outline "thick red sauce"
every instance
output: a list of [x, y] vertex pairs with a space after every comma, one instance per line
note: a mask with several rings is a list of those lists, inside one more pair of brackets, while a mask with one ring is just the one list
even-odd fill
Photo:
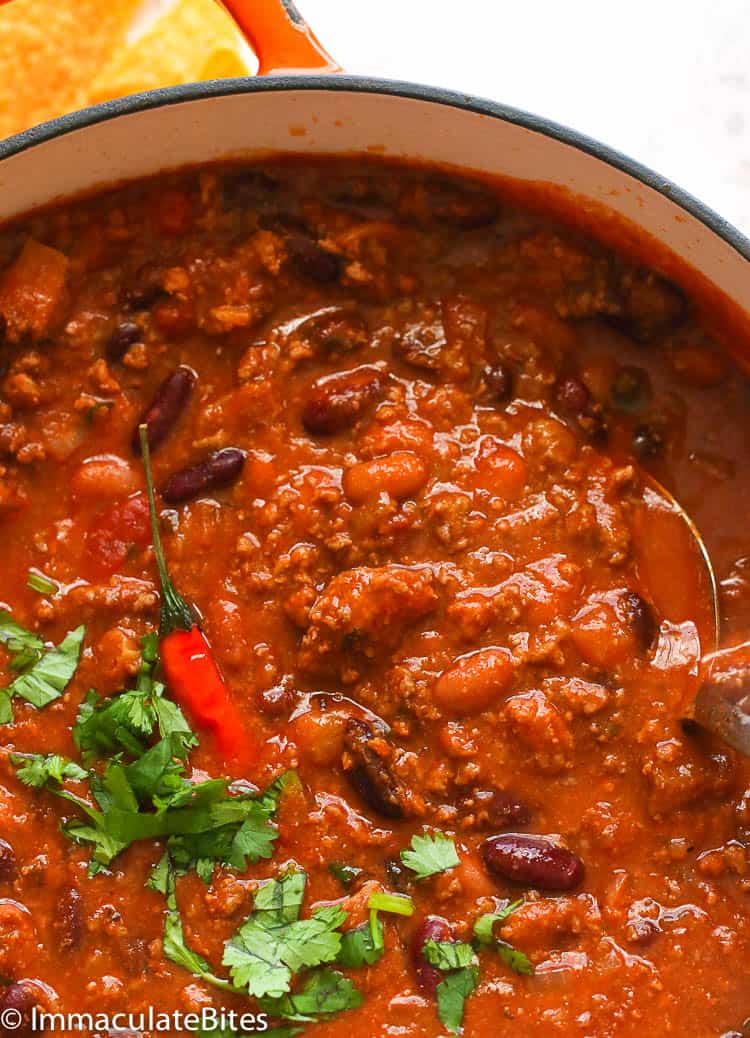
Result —
[[[37, 1003], [69, 1012], [259, 1006], [246, 994], [227, 994], [168, 958], [163, 945], [165, 897], [145, 884], [165, 842], [139, 839], [90, 877], [91, 848], [66, 838], [59, 822], [82, 817], [74, 804], [19, 782], [10, 754], [58, 753], [82, 763], [70, 733], [89, 688], [108, 698], [135, 686], [141, 638], [158, 628], [159, 593], [134, 428], [166, 380], [183, 364], [197, 377], [152, 454], [158, 491], [181, 470], [231, 447], [245, 456], [223, 485], [209, 483], [170, 502], [157, 493], [162, 537], [174, 583], [195, 606], [253, 752], [238, 771], [206, 731], [189, 755], [186, 778], [242, 777], [261, 790], [288, 768], [299, 775], [279, 800], [273, 857], [176, 879], [186, 943], [225, 979], [224, 945], [251, 914], [260, 884], [295, 867], [308, 875], [303, 917], [323, 902], [341, 902], [346, 930], [364, 923], [373, 890], [411, 897], [413, 915], [381, 914], [385, 949], [374, 964], [341, 969], [361, 993], [361, 1005], [304, 1025], [311, 1036], [446, 1034], [419, 943], [427, 932], [441, 940], [470, 943], [476, 919], [520, 899], [523, 903], [493, 932], [528, 960], [525, 973], [514, 972], [495, 947], [476, 946], [477, 987], [465, 1000], [466, 1035], [735, 1035], [750, 1015], [749, 768], [733, 752], [683, 721], [711, 635], [710, 612], [692, 542], [649, 475], [673, 492], [702, 529], [720, 580], [724, 631], [735, 640], [747, 629], [750, 491], [747, 428], [748, 385], [679, 288], [579, 234], [480, 185], [378, 162], [297, 163], [170, 175], [37, 214], [0, 232], [0, 515], [4, 605], [17, 622], [52, 644], [85, 623], [82, 657], [62, 696], [39, 710], [14, 697], [14, 718], [0, 732], [0, 1006]], [[423, 880], [399, 858], [414, 836], [439, 832], [453, 842], [459, 862]], [[329, 867], [332, 862], [360, 869], [346, 889]], [[44, 594], [26, 587], [30, 569], [55, 582]], [[0, 683], [9, 687], [17, 676], [5, 651]], [[73, 779], [67, 788], [90, 797], [89, 783]]]

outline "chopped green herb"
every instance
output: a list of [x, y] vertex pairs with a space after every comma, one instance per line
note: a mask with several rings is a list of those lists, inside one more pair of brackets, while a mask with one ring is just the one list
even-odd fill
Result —
[[424, 943], [423, 953], [428, 963], [443, 971], [449, 971], [464, 968], [471, 965], [476, 965], [476, 954], [471, 944], [461, 942], [443, 941], [437, 941], [430, 939]]
[[235, 990], [231, 983], [214, 975], [208, 962], [200, 955], [188, 947], [185, 941], [182, 923], [177, 905], [174, 873], [167, 860], [164, 875], [164, 891], [167, 902], [163, 942], [163, 949], [166, 957], [189, 972], [221, 990], [230, 991]]
[[454, 1034], [460, 1033], [463, 1021], [465, 1002], [475, 989], [478, 981], [478, 968], [473, 965], [448, 973], [443, 981], [438, 984], [437, 991], [438, 1015], [443, 1024]]
[[32, 590], [42, 595], [54, 595], [59, 589], [59, 585], [54, 581], [39, 571], [33, 569], [29, 571], [27, 579], [27, 586]]
[[229, 967], [233, 983], [253, 996], [278, 998], [289, 992], [293, 975], [303, 969], [335, 961], [340, 951], [342, 935], [337, 932], [348, 914], [336, 904], [318, 909], [307, 919], [299, 919], [306, 881], [305, 873], [294, 871], [277, 880], [269, 880], [256, 894], [253, 912], [225, 947], [223, 963]]
[[0, 640], [11, 654], [10, 668], [19, 674], [10, 685], [3, 690], [5, 701], [0, 709], [0, 716], [6, 719], [1, 723], [9, 723], [12, 719], [11, 698], [18, 695], [39, 710], [60, 697], [74, 674], [78, 664], [85, 629], [82, 625], [68, 634], [59, 646], [45, 650], [42, 638], [18, 625], [7, 611], [0, 611]]
[[411, 842], [411, 849], [402, 851], [400, 855], [404, 865], [415, 873], [417, 879], [424, 879], [443, 872], [460, 864], [454, 841], [440, 832], [433, 835], [413, 836]]
[[336, 961], [341, 965], [348, 968], [357, 968], [367, 965], [372, 965], [382, 957], [384, 950], [384, 937], [382, 924], [375, 913], [374, 918], [353, 929], [347, 931], [342, 934], [340, 950]]
[[13, 711], [10, 697], [5, 689], [0, 689], [0, 725], [11, 723], [13, 719]]
[[306, 1023], [315, 1021], [321, 1017], [326, 1018], [336, 1013], [349, 1009], [358, 1008], [363, 1002], [362, 996], [351, 980], [339, 972], [329, 969], [318, 969], [309, 976], [301, 990], [293, 994], [287, 994], [277, 997], [265, 997], [260, 1000], [261, 1008], [274, 1017]]
[[55, 782], [60, 785], [66, 780], [82, 781], [89, 777], [89, 773], [74, 762], [55, 754], [45, 756], [40, 754], [29, 755], [11, 755], [11, 762], [17, 769], [17, 775], [21, 782], [32, 788], [40, 788], [51, 782]]
[[406, 916], [408, 917], [414, 914], [414, 904], [412, 899], [405, 895], [397, 895], [380, 892], [374, 892], [370, 897], [368, 903], [368, 907], [373, 910], [380, 911]]
[[363, 870], [357, 867], [339, 862], [331, 862], [328, 866], [329, 871], [341, 884], [346, 890], [362, 875]]
[[523, 952], [519, 951], [507, 942], [494, 936], [494, 929], [496, 925], [503, 922], [523, 904], [523, 900], [517, 900], [498, 912], [484, 914], [475, 922], [473, 930], [476, 942], [481, 946], [494, 949], [502, 960], [510, 969], [519, 974], [528, 976], [533, 975], [534, 970], [531, 962]]

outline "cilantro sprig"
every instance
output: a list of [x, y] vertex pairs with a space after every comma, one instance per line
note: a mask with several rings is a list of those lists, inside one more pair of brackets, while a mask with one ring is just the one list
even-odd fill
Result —
[[425, 879], [453, 868], [460, 864], [454, 841], [438, 831], [433, 834], [413, 835], [409, 849], [400, 851], [401, 860], [405, 867], [414, 872], [417, 880]]
[[50, 647], [37, 635], [18, 624], [7, 610], [1, 610], [0, 615], [0, 641], [11, 655], [9, 668], [18, 675], [8, 686], [0, 690], [0, 724], [12, 723], [13, 718], [12, 699], [19, 696], [37, 709], [41, 709], [60, 698], [73, 676], [78, 666], [85, 630], [83, 625], [68, 633], [59, 645]]
[[520, 975], [528, 976], [533, 975], [534, 970], [531, 962], [527, 956], [504, 940], [495, 937], [494, 932], [496, 925], [504, 922], [523, 904], [523, 900], [517, 900], [499, 911], [482, 915], [474, 924], [473, 931], [475, 942], [478, 946], [495, 950], [503, 962], [514, 972]]

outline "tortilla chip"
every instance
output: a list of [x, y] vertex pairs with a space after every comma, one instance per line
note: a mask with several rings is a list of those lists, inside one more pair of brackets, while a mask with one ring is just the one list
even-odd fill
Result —
[[211, 78], [250, 75], [255, 60], [229, 16], [215, 0], [180, 0], [138, 36], [138, 20], [152, 8], [152, 0], [14, 0], [6, 5], [0, 0], [0, 139], [51, 118], [105, 100], [158, 87]]
[[126, 33], [143, 0], [14, 0], [0, 8], [0, 139], [35, 124], [88, 104], [88, 86]]
[[251, 57], [241, 35], [228, 14], [215, 0], [179, 0], [175, 7], [160, 19], [143, 35], [131, 44], [122, 46], [91, 85], [90, 101], [94, 103], [148, 89], [207, 79], [249, 75]]

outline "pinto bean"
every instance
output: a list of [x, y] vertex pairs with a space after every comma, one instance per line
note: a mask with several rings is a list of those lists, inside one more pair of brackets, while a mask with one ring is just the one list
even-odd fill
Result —
[[339, 372], [319, 379], [313, 384], [311, 392], [303, 407], [302, 423], [307, 431], [316, 435], [330, 435], [352, 427], [363, 414], [368, 406], [378, 398], [385, 386], [385, 375], [378, 369], [367, 365], [347, 371]]
[[[33, 1012], [35, 1007], [40, 1011], [49, 1011], [55, 999], [54, 991], [40, 981], [24, 979], [10, 984], [0, 996], [0, 1038], [31, 1038], [36, 1033], [33, 1026]], [[7, 1026], [2, 1022], [5, 1018], [9, 1021]], [[15, 1020], [21, 1021], [16, 1025]]]
[[430, 964], [425, 957], [424, 950], [426, 943], [431, 940], [440, 942], [452, 939], [452, 931], [450, 925], [444, 918], [437, 916], [428, 916], [417, 929], [412, 940], [411, 953], [417, 983], [421, 990], [430, 997], [436, 997], [437, 987], [444, 978], [442, 971]]
[[433, 698], [439, 707], [449, 713], [459, 715], [478, 713], [497, 701], [510, 685], [514, 671], [512, 658], [509, 652], [503, 649], [487, 648], [470, 653], [458, 658], [453, 665], [442, 673], [433, 686]]
[[339, 255], [326, 249], [311, 238], [301, 235], [289, 235], [285, 240], [288, 255], [292, 264], [299, 275], [312, 281], [323, 284], [337, 281], [340, 277], [344, 264], [343, 258]]
[[526, 826], [530, 820], [530, 811], [528, 805], [513, 795], [502, 790], [493, 789], [489, 790], [480, 789], [467, 792], [457, 804], [462, 815], [468, 816], [469, 827], [473, 829], [495, 830], [512, 826]]
[[355, 718], [348, 718], [344, 734], [345, 765], [347, 776], [352, 785], [369, 806], [377, 813], [388, 818], [400, 818], [404, 815], [405, 791], [399, 779], [395, 776], [387, 756], [382, 756], [379, 751], [388, 749], [385, 735], [368, 722]]
[[87, 458], [75, 471], [71, 479], [71, 488], [75, 497], [96, 500], [110, 500], [127, 497], [139, 488], [139, 476], [130, 463], [114, 454], [103, 454]]
[[65, 951], [76, 951], [80, 946], [82, 941], [83, 921], [83, 898], [77, 889], [70, 887], [64, 891], [58, 900], [55, 926], [59, 935], [59, 946]]
[[111, 334], [106, 346], [106, 354], [108, 359], [112, 361], [119, 361], [133, 344], [141, 340], [142, 331], [139, 325], [133, 321], [125, 320], [119, 323]]
[[17, 862], [14, 850], [10, 844], [3, 839], [0, 839], [0, 883], [10, 883], [16, 878], [17, 870]]
[[139, 425], [146, 423], [148, 430], [148, 441], [151, 451], [158, 447], [175, 425], [187, 403], [188, 399], [197, 379], [196, 373], [189, 367], [182, 365], [165, 379], [157, 391], [150, 405], [142, 415], [133, 434], [132, 444], [135, 452], [140, 454]]
[[227, 486], [236, 481], [242, 472], [246, 458], [245, 452], [239, 448], [229, 447], [212, 453], [195, 465], [187, 467], [173, 474], [164, 485], [161, 491], [163, 499], [170, 504], [181, 503], [208, 491]]
[[584, 866], [581, 860], [569, 850], [556, 846], [544, 837], [513, 833], [490, 837], [483, 845], [482, 852], [485, 864], [490, 872], [510, 881], [541, 889], [554, 890], [569, 890], [579, 885], [584, 877]]
[[428, 469], [426, 463], [418, 455], [408, 451], [397, 451], [387, 456], [356, 464], [346, 471], [343, 478], [343, 488], [348, 498], [355, 503], [362, 503], [385, 492], [398, 501], [415, 496], [428, 480]]

